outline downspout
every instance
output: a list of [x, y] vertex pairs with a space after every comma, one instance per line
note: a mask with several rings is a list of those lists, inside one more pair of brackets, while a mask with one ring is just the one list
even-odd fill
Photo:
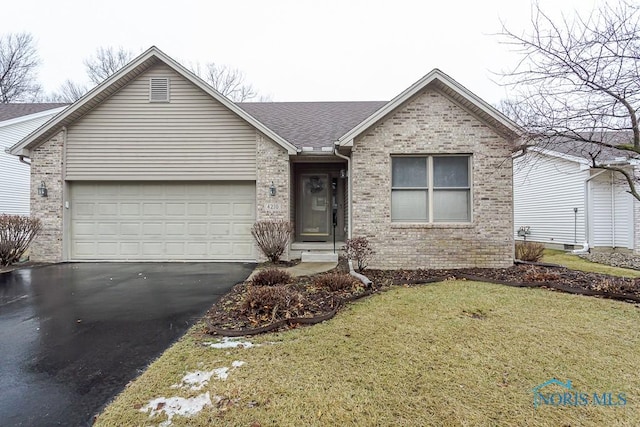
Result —
[[615, 208], [615, 204], [614, 181], [614, 173], [612, 170], [610, 173], [610, 185], [611, 201], [611, 205], [612, 225], [611, 223], [612, 231], [612, 249], [616, 248], [615, 234], [616, 230], [616, 223], [615, 214], [616, 216]]
[[351, 165], [351, 161], [350, 157], [343, 155], [338, 152], [338, 143], [336, 142], [334, 146], [334, 154], [338, 157], [344, 159], [347, 163], [347, 177], [348, 181], [347, 202], [347, 213], [348, 217], [347, 232], [347, 238], [350, 239], [352, 238], [352, 180]]
[[20, 162], [25, 164], [31, 166], [31, 163], [23, 159], [26, 157], [24, 155], [20, 155], [19, 157], [18, 155]]
[[584, 184], [585, 204], [586, 205], [585, 214], [585, 241], [582, 249], [574, 250], [571, 252], [574, 254], [581, 254], [588, 253], [590, 248], [589, 242], [590, 229], [589, 225], [591, 216], [590, 211], [589, 183], [593, 179], [607, 171], [605, 170], [602, 170], [584, 180]]
[[[347, 164], [348, 186], [347, 196], [348, 200], [348, 231], [347, 233], [348, 239], [352, 239], [352, 184], [351, 161], [350, 157], [342, 155], [338, 151], [339, 144], [336, 142], [334, 146], [334, 154], [338, 157], [346, 160]], [[364, 284], [366, 288], [370, 288], [373, 286], [372, 281], [365, 276], [355, 271], [353, 267], [353, 261], [348, 259], [349, 273]]]

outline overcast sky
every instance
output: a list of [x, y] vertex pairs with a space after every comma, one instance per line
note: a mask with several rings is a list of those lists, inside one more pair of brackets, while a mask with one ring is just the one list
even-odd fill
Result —
[[[87, 81], [82, 61], [100, 46], [120, 46], [138, 53], [154, 45], [183, 64], [214, 62], [239, 68], [261, 94], [268, 95], [275, 101], [389, 100], [435, 67], [440, 69], [492, 104], [506, 97], [504, 89], [492, 82], [492, 72], [512, 67], [518, 59], [493, 35], [501, 30], [501, 21], [514, 31], [529, 29], [530, 0], [414, 0], [361, 1], [339, 0], [296, 1], [270, 0], [243, 1], [239, 0], [155, 0], [151, 1], [129, 0], [20, 0], [3, 2], [1, 33], [27, 31], [35, 37], [42, 64], [38, 77], [47, 91], [55, 90], [67, 78], [78, 82]], [[540, 0], [541, 7], [554, 16], [573, 13], [575, 9], [590, 10], [595, 0]]]

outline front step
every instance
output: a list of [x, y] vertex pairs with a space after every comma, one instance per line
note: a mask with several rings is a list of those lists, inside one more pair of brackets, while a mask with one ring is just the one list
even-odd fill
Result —
[[318, 263], [338, 263], [338, 254], [331, 252], [319, 252], [301, 252], [301, 262]]

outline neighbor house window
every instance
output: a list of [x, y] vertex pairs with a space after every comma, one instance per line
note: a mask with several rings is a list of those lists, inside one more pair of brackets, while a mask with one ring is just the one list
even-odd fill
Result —
[[392, 221], [397, 222], [471, 222], [471, 176], [470, 172], [471, 162], [471, 157], [467, 155], [453, 155], [449, 156], [392, 156], [392, 180], [391, 213]]

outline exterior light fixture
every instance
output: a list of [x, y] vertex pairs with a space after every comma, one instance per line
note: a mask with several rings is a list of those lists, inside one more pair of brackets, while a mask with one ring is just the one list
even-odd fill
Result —
[[270, 196], [275, 196], [276, 194], [276, 188], [274, 182], [272, 181], [270, 186], [269, 189]]
[[42, 197], [47, 197], [48, 193], [46, 186], [44, 181], [43, 180], [39, 186], [38, 185], [37, 191], [38, 195]]
[[343, 179], [347, 178], [347, 171], [345, 169], [341, 169], [340, 172], [340, 178]]

